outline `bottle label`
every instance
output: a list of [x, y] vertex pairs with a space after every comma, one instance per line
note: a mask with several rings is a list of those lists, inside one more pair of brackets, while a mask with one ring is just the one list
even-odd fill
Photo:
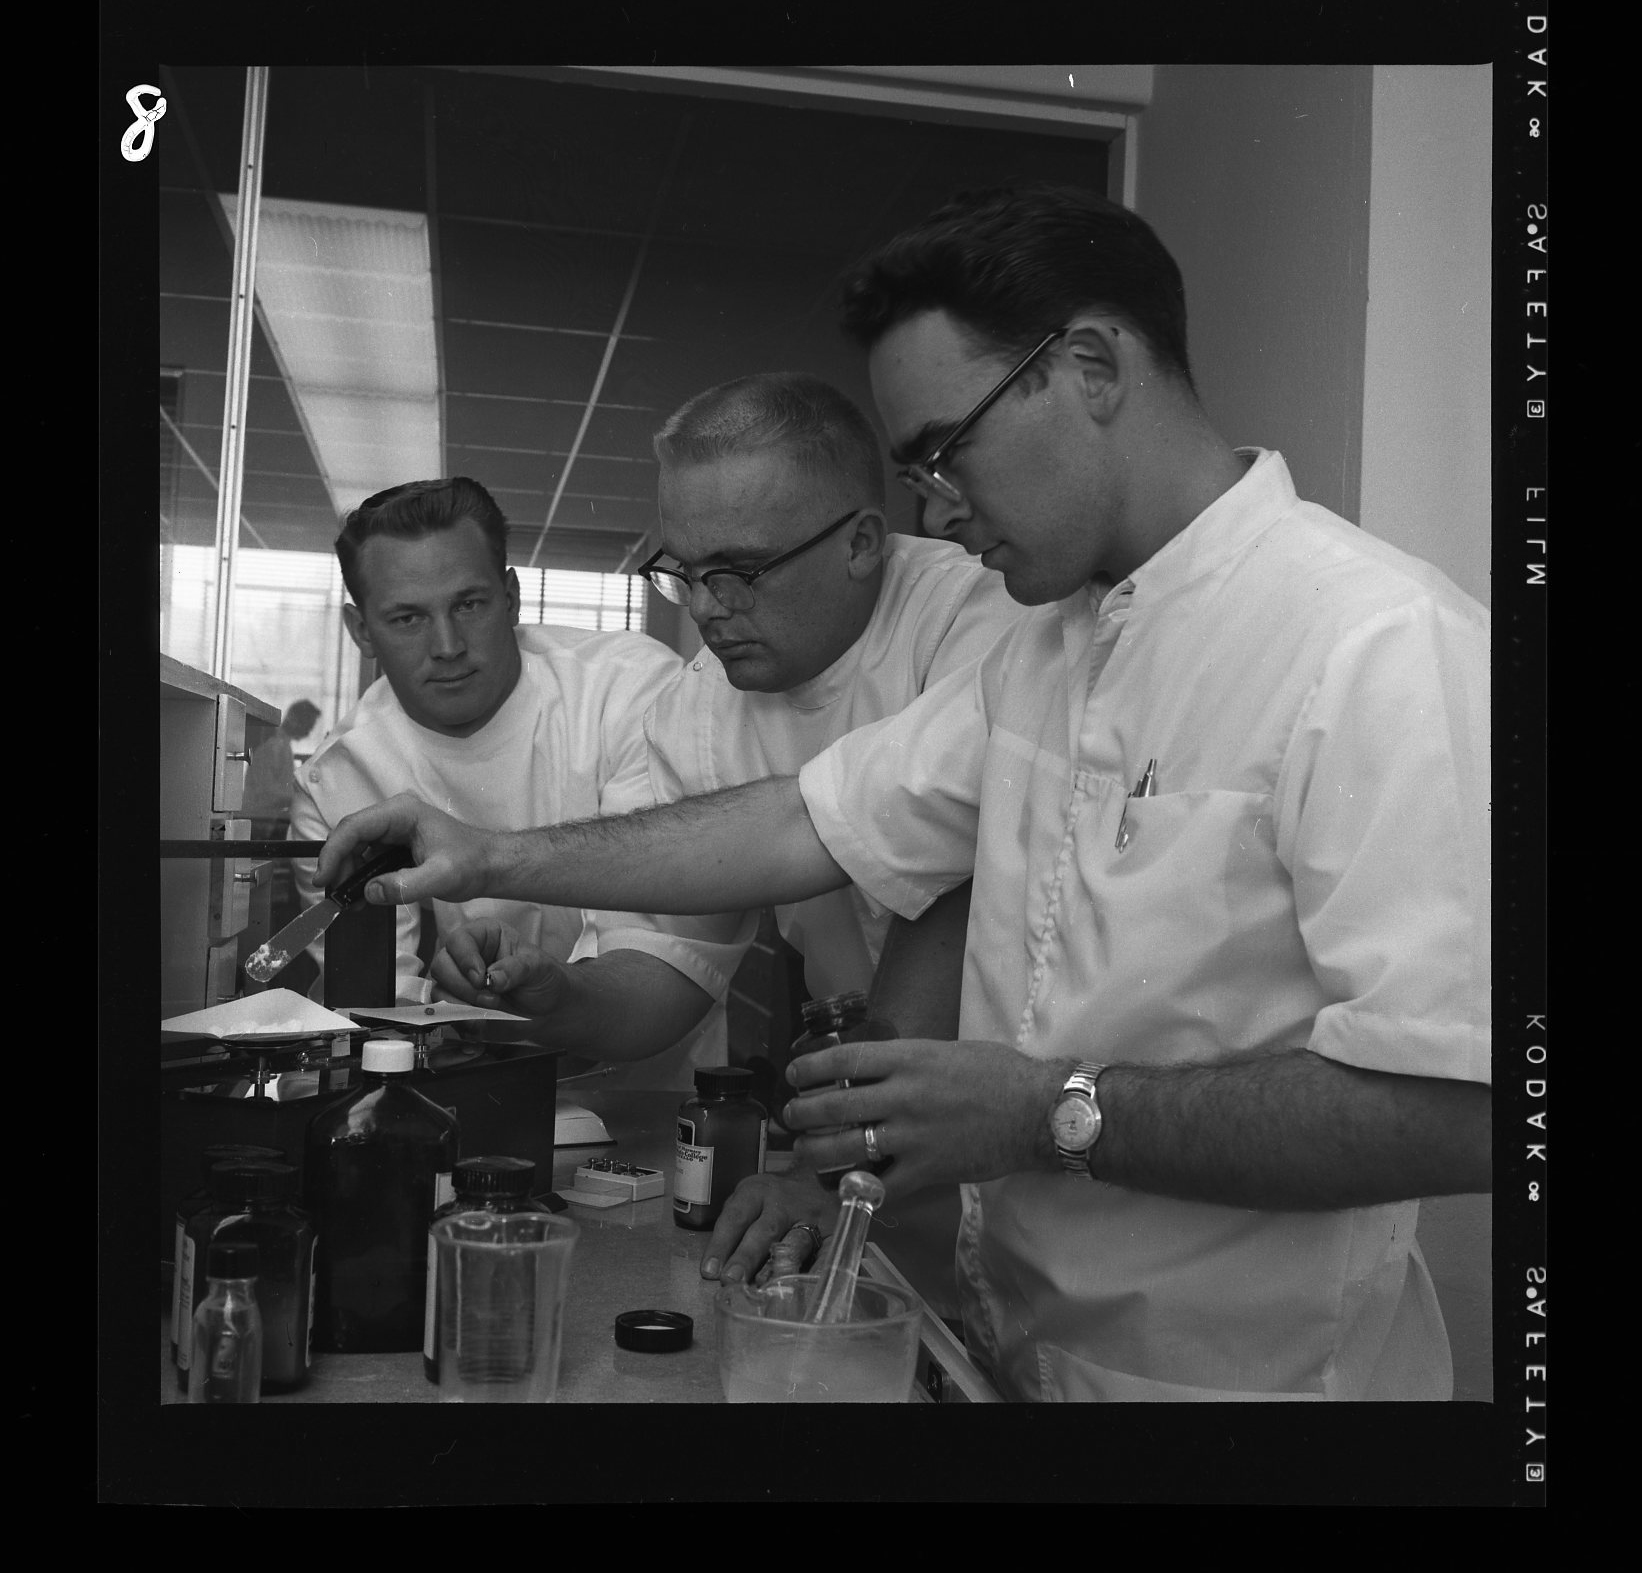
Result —
[[430, 1235], [425, 1284], [425, 1304], [423, 1353], [426, 1360], [433, 1361], [436, 1355], [436, 1294], [438, 1250]]
[[217, 1339], [211, 1350], [209, 1365], [209, 1379], [227, 1383], [237, 1376], [241, 1357], [241, 1342], [236, 1328], [231, 1325], [223, 1325], [217, 1332]]
[[713, 1147], [695, 1145], [695, 1122], [679, 1117], [677, 1124], [675, 1175], [673, 1198], [675, 1211], [685, 1211], [693, 1205], [709, 1205], [712, 1197]]
[[434, 1210], [436, 1211], [455, 1199], [452, 1171], [443, 1171], [435, 1175], [434, 1200]]
[[185, 1230], [178, 1265], [179, 1286], [178, 1290], [179, 1320], [177, 1324], [177, 1356], [179, 1369], [189, 1371], [192, 1359], [192, 1331], [195, 1248], [194, 1243]]
[[179, 1314], [183, 1272], [183, 1253], [186, 1236], [184, 1220], [180, 1214], [176, 1218], [174, 1232], [172, 1297], [171, 1310], [171, 1339], [174, 1350], [181, 1344], [181, 1323]]

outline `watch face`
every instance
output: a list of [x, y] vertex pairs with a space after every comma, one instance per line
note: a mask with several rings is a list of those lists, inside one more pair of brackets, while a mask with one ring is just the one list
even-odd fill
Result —
[[1083, 1151], [1092, 1144], [1098, 1132], [1098, 1125], [1094, 1109], [1086, 1097], [1074, 1094], [1063, 1098], [1055, 1106], [1051, 1121], [1052, 1133], [1057, 1146], [1073, 1151]]

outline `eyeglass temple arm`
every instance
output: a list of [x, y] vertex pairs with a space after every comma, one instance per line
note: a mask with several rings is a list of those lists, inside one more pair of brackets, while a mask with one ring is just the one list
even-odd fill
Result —
[[928, 469], [943, 456], [945, 451], [976, 423], [1008, 389], [1035, 359], [1050, 345], [1067, 333], [1068, 329], [1063, 327], [1045, 337], [1018, 362], [977, 406], [923, 459], [908, 467], [912, 469]]

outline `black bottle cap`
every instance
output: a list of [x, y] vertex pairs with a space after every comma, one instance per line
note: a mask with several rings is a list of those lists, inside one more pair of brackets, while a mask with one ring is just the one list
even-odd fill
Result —
[[744, 1068], [727, 1066], [698, 1068], [694, 1073], [695, 1088], [700, 1092], [718, 1096], [750, 1095], [754, 1081], [752, 1072]]
[[693, 1319], [684, 1313], [651, 1309], [642, 1309], [621, 1313], [615, 1318], [614, 1334], [617, 1347], [639, 1352], [675, 1352], [689, 1347], [693, 1337]]
[[248, 1241], [227, 1241], [213, 1240], [209, 1246], [207, 1273], [208, 1278], [253, 1278], [260, 1272], [260, 1254], [256, 1244]]
[[536, 1163], [511, 1156], [486, 1155], [458, 1161], [453, 1168], [453, 1187], [458, 1196], [475, 1194], [493, 1196], [529, 1197], [535, 1181]]

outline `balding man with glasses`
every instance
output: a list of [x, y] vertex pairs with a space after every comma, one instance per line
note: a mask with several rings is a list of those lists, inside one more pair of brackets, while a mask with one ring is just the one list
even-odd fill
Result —
[[[887, 532], [883, 472], [874, 428], [852, 402], [819, 378], [789, 373], [749, 376], [697, 396], [676, 412], [657, 436], [661, 547], [640, 570], [665, 597], [689, 610], [705, 648], [677, 674], [645, 719], [652, 789], [663, 802], [797, 770], [845, 734], [898, 712], [929, 687], [972, 664], [1021, 613], [1000, 580], [950, 543]], [[780, 930], [802, 955], [808, 992], [817, 998], [869, 986], [891, 917], [887, 909], [850, 888], [776, 908]]]

